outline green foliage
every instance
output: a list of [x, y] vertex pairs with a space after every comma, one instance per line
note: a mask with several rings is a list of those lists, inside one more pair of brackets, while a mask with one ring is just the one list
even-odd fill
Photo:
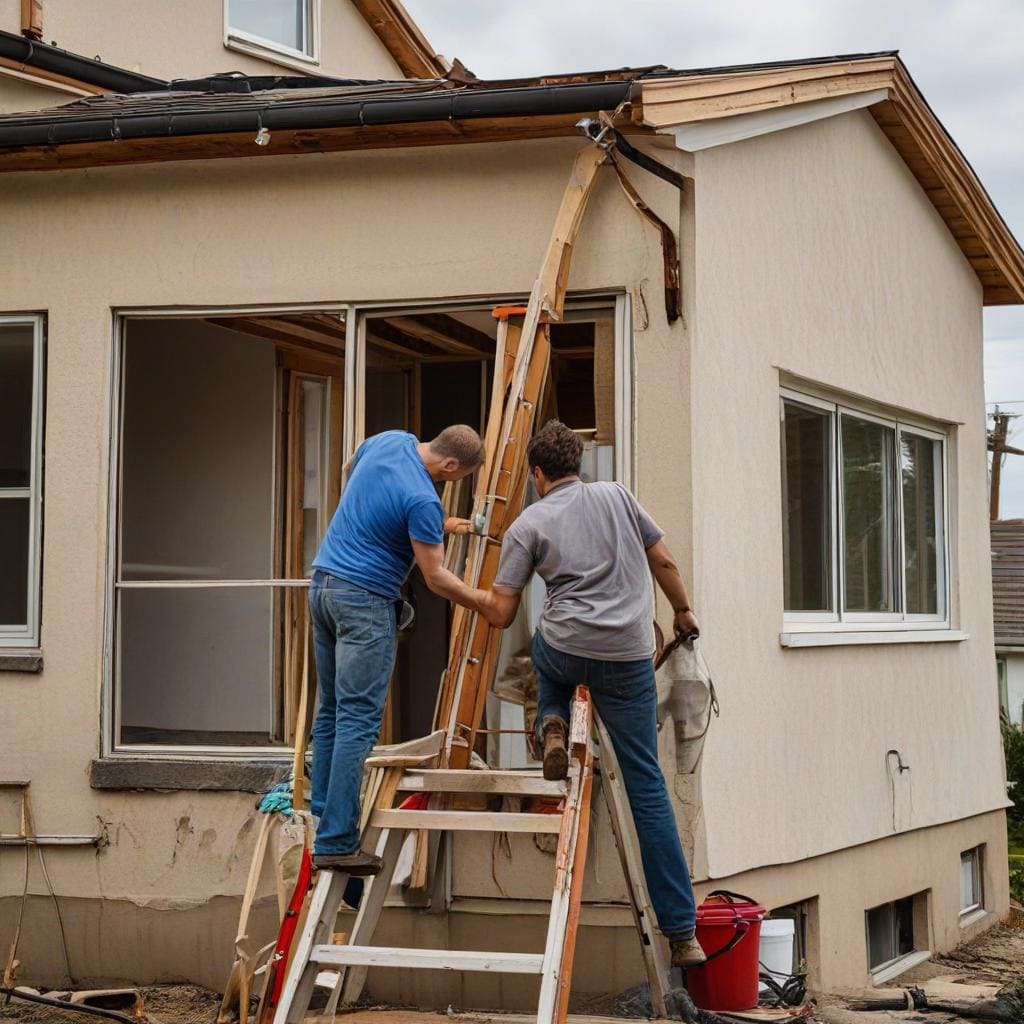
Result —
[[1024, 904], [1024, 864], [1011, 861], [1009, 875], [1010, 891], [1011, 897], [1019, 903]]
[[1024, 728], [1011, 724], [1004, 719], [1002, 729], [1008, 783], [1012, 783], [1009, 792], [1010, 799], [1014, 801], [1014, 806], [1007, 811], [1007, 819], [1011, 846], [1024, 846]]

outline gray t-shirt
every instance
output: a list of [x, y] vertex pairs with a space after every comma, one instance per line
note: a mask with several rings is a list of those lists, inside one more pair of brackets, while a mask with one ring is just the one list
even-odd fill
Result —
[[506, 532], [495, 586], [521, 591], [535, 570], [547, 584], [547, 597], [539, 625], [544, 640], [558, 651], [583, 657], [614, 661], [650, 659], [655, 649], [653, 629], [654, 597], [646, 550], [662, 538], [663, 533], [625, 487], [617, 483], [575, 481], [560, 485], [524, 511]]

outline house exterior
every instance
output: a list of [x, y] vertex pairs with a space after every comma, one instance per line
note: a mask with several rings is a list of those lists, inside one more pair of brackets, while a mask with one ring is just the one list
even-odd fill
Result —
[[1010, 723], [1024, 725], [1024, 519], [995, 521], [991, 525], [994, 619], [997, 671], [1001, 707]]
[[[574, 251], [565, 321], [552, 327], [555, 373], [544, 407], [586, 434], [593, 472], [627, 483], [664, 529], [689, 581], [722, 704], [697, 775], [677, 776], [667, 736], [664, 762], [698, 893], [728, 887], [795, 919], [814, 987], [862, 987], [987, 929], [1007, 912], [1005, 788], [991, 663], [993, 634], [987, 527], [981, 307], [1024, 301], [1024, 254], [894, 53], [700, 71], [630, 70], [486, 84], [440, 63], [420, 36], [418, 68], [363, 3], [319, 0], [322, 82], [225, 44], [223, 23], [198, 3], [187, 48], [171, 24], [144, 42], [130, 24], [106, 25], [106, 4], [61, 31], [55, 6], [52, 39], [148, 77], [56, 107], [50, 84], [29, 109], [0, 116], [1, 342], [5, 452], [0, 507], [6, 518], [4, 612], [0, 781], [29, 781], [36, 833], [66, 839], [44, 849], [77, 979], [224, 981], [255, 834], [253, 798], [287, 771], [303, 659], [296, 624], [312, 550], [337, 497], [339, 466], [367, 434], [397, 426], [422, 432], [484, 416], [495, 333], [490, 307], [527, 296], [581, 139], [575, 122], [613, 111], [633, 145], [686, 178], [683, 190], [629, 164], [625, 173], [678, 239], [683, 315], [669, 318], [661, 241], [604, 170]], [[540, 948], [553, 861], [530, 837], [458, 836], [428, 908], [397, 898], [378, 939], [445, 949]], [[620, 991], [643, 972], [607, 817], [596, 812], [573, 985], [578, 992]], [[386, 737], [406, 739], [428, 730], [445, 648], [446, 609], [420, 593], [420, 625], [400, 652]], [[529, 1006], [535, 981], [389, 971], [369, 978], [370, 994], [428, 1006]], [[20, 954], [24, 979], [52, 980], [64, 970], [51, 904], [33, 895]], [[0, 935], [13, 934], [23, 882], [10, 866], [0, 874]], [[15, 790], [0, 790], [0, 831], [17, 832]], [[491, 702], [490, 726], [523, 725], [519, 709]], [[257, 928], [272, 936], [278, 909], [268, 890]], [[524, 750], [508, 742], [492, 750], [500, 764], [523, 764]], [[397, 4], [378, 4], [398, 25], [413, 33]], [[134, 25], [161, 14], [137, 3]]]

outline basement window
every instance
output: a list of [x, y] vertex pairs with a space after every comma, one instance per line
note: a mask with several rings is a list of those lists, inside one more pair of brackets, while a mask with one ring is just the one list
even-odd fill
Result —
[[226, 43], [234, 48], [262, 51], [270, 51], [270, 60], [281, 55], [309, 62], [317, 60], [317, 28], [319, 20], [319, 0], [225, 0]]
[[960, 860], [960, 916], [964, 917], [983, 909], [984, 904], [982, 882], [982, 847], [979, 846], [961, 853]]
[[4, 567], [0, 577], [0, 648], [33, 648], [39, 645], [39, 621], [41, 554], [43, 354], [43, 322], [40, 316], [0, 316], [0, 564]]
[[784, 603], [787, 630], [941, 628], [948, 625], [948, 563], [946, 529], [947, 439], [945, 433], [805, 394], [784, 390], [781, 401]]
[[[341, 449], [345, 324], [337, 314], [307, 313], [284, 316], [134, 317], [122, 321], [120, 356], [120, 418], [117, 487], [117, 553], [113, 584], [114, 746], [140, 749], [196, 748], [241, 753], [291, 745], [303, 680], [306, 598], [312, 558], [337, 502]], [[308, 679], [311, 689], [316, 675], [309, 658]]]

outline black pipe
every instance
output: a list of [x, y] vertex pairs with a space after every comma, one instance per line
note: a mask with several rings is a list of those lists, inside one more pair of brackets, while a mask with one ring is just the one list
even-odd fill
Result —
[[108, 91], [123, 93], [143, 92], [167, 88], [167, 82], [90, 59], [47, 44], [5, 31], [0, 31], [0, 57], [26, 66], [32, 67], [98, 87]]
[[30, 146], [223, 133], [308, 129], [375, 126], [482, 118], [520, 117], [583, 113], [614, 109], [630, 95], [631, 82], [554, 85], [503, 90], [451, 90], [355, 100], [336, 97], [280, 100], [259, 105], [250, 101], [233, 108], [223, 104], [208, 109], [201, 98], [168, 98], [166, 108], [154, 114], [152, 107], [161, 105], [161, 96], [152, 97], [147, 112], [132, 113], [129, 100], [120, 112], [65, 113], [59, 108], [29, 117], [8, 116], [0, 121], [0, 147]]
[[116, 1021], [120, 1024], [138, 1024], [136, 1018], [111, 1010], [80, 1004], [27, 992], [19, 989], [4, 987], [0, 987], [0, 993], [5, 994], [9, 997], [65, 1010]]

